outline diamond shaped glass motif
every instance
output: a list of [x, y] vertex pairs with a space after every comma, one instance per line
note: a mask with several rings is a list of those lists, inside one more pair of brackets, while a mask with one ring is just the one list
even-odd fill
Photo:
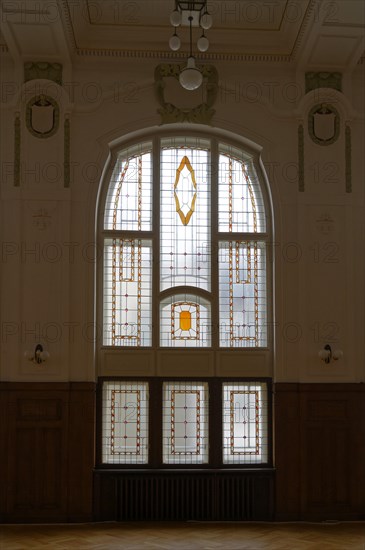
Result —
[[195, 178], [195, 173], [187, 156], [183, 156], [180, 164], [176, 171], [176, 175], [174, 187], [174, 194], [176, 210], [184, 226], [187, 226], [195, 209], [195, 204], [197, 196], [197, 186]]

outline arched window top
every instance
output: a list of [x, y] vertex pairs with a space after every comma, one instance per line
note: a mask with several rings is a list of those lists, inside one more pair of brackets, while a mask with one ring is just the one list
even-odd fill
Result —
[[219, 193], [219, 231], [256, 233], [265, 232], [266, 230], [265, 210], [259, 178], [253, 157], [243, 150], [223, 143], [219, 143], [219, 159], [218, 163], [219, 169], [218, 185]]
[[122, 150], [117, 156], [109, 186], [105, 208], [104, 219], [104, 228], [111, 230], [151, 231], [152, 227], [152, 155], [152, 142], [143, 142]]
[[[106, 196], [104, 214], [104, 345], [118, 346], [187, 347], [261, 347], [267, 345], [266, 242], [268, 235], [261, 173], [257, 157], [251, 151], [215, 138], [177, 135], [141, 141], [123, 149], [117, 154]], [[219, 331], [212, 330], [214, 314], [219, 316]], [[151, 322], [159, 318], [158, 324]]]
[[[104, 216], [104, 228], [112, 230], [152, 231], [152, 188], [153, 166], [152, 157], [154, 152], [152, 141], [145, 141], [123, 149], [118, 153], [109, 185]], [[260, 182], [253, 153], [219, 141], [218, 148], [219, 232], [237, 232], [258, 233], [266, 231], [265, 209]], [[161, 176], [163, 180], [169, 179], [173, 184], [176, 191], [180, 183], [176, 166], [177, 159], [181, 160], [185, 157], [189, 162], [180, 167], [179, 173], [192, 166], [186, 153], [190, 150], [190, 155], [195, 157], [194, 168], [195, 182], [209, 182], [209, 193], [214, 179], [210, 178], [211, 170], [211, 139], [186, 137], [161, 138], [160, 146]], [[180, 209], [180, 216], [185, 215]]]

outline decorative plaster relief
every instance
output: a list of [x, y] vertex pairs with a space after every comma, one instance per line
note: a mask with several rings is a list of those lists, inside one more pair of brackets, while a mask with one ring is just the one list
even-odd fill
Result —
[[45, 79], [50, 80], [55, 82], [61, 86], [62, 84], [62, 64], [58, 63], [40, 62], [25, 62], [24, 65], [24, 82], [37, 79]]
[[352, 152], [351, 133], [351, 127], [346, 123], [345, 132], [345, 168], [346, 190], [347, 194], [352, 192], [352, 167], [351, 156]]
[[342, 93], [342, 74], [338, 72], [306, 72], [305, 75], [305, 94], [313, 90], [320, 88], [331, 88], [336, 90]]
[[333, 232], [334, 228], [335, 221], [329, 213], [325, 212], [320, 215], [316, 220], [316, 227], [318, 232], [324, 235], [327, 235]]
[[14, 123], [14, 181], [14, 186], [20, 186], [20, 153], [21, 137], [20, 118], [20, 114], [18, 111], [15, 116]]
[[52, 217], [45, 208], [41, 208], [32, 216], [33, 218], [33, 226], [37, 228], [39, 231], [43, 231], [49, 227], [51, 225], [52, 221]]
[[67, 188], [70, 186], [70, 121], [67, 115], [64, 121], [64, 187]]
[[305, 188], [304, 171], [304, 131], [303, 124], [299, 124], [298, 129], [298, 186], [299, 192], [304, 192]]
[[330, 145], [336, 142], [340, 133], [340, 117], [338, 111], [331, 105], [325, 103], [314, 105], [314, 107], [310, 110], [308, 117], [308, 129], [309, 135], [313, 142], [319, 145], [326, 146]]
[[51, 97], [43, 94], [35, 96], [27, 103], [26, 110], [26, 127], [33, 136], [42, 139], [51, 137], [57, 132], [59, 124], [59, 107], [57, 102]]
[[181, 122], [186, 122], [206, 124], [211, 124], [212, 118], [215, 113], [213, 106], [216, 100], [218, 91], [218, 73], [216, 69], [213, 65], [197, 65], [198, 69], [202, 72], [203, 76], [206, 80], [207, 97], [205, 102], [191, 109], [182, 109], [171, 103], [167, 103], [164, 96], [164, 91], [165, 85], [164, 78], [172, 77], [178, 80], [181, 71], [186, 65], [168, 64], [159, 64], [155, 70], [155, 89], [156, 97], [162, 108], [157, 110], [161, 117], [161, 124]]

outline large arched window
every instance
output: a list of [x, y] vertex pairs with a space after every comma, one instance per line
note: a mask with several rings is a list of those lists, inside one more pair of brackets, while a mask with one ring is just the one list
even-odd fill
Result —
[[104, 253], [103, 282], [103, 345], [120, 347], [185, 348], [258, 348], [267, 346], [268, 335], [266, 246], [268, 235], [259, 164], [253, 152], [214, 138], [187, 136], [181, 134], [173, 137], [155, 137], [124, 148], [118, 153], [106, 196], [103, 225]]
[[226, 140], [208, 136], [185, 135], [181, 132], [173, 136], [156, 136], [125, 146], [115, 154], [102, 204], [101, 237], [104, 251], [102, 271], [103, 337], [100, 388], [101, 432], [98, 463], [102, 465], [139, 466], [206, 466], [217, 467], [270, 464], [270, 371], [267, 367], [270, 311], [267, 289], [270, 271], [265, 257], [270, 235], [265, 207], [263, 177], [257, 153]]

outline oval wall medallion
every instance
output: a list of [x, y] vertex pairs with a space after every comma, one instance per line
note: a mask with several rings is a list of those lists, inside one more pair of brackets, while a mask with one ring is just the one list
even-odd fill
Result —
[[32, 135], [38, 138], [49, 138], [57, 132], [59, 124], [59, 107], [56, 101], [52, 97], [45, 95], [39, 95], [34, 97], [27, 103], [26, 112], [26, 127]]
[[309, 113], [308, 118], [308, 129], [310, 137], [316, 144], [323, 145], [331, 145], [338, 139], [340, 131], [340, 117], [338, 111], [331, 105], [323, 103], [313, 107]]

